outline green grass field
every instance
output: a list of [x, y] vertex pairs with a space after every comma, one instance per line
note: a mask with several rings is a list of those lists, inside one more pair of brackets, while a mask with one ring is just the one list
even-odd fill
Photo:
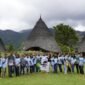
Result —
[[85, 75], [75, 74], [68, 74], [66, 75], [58, 73], [60, 74], [47, 73], [49, 74], [45, 73], [36, 73], [34, 74], [26, 75], [18, 77], [8, 78], [0, 78], [0, 85], [85, 85]]

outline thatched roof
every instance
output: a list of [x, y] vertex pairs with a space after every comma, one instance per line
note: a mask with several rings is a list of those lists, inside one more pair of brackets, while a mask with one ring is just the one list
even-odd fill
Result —
[[77, 48], [79, 52], [85, 52], [85, 39], [84, 39], [78, 44]]
[[7, 50], [6, 49], [4, 44], [1, 38], [0, 39], [0, 52], [3, 51]]
[[23, 49], [26, 50], [30, 50], [28, 49], [33, 48], [37, 47], [47, 51], [58, 52], [60, 51], [60, 49], [54, 38], [52, 34], [44, 22], [41, 18], [40, 16], [40, 18], [34, 27], [34, 28], [31, 33], [26, 42], [24, 42], [24, 46]]

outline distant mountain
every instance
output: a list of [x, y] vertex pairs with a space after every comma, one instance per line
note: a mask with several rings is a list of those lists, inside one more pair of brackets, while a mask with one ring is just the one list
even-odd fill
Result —
[[11, 44], [17, 48], [20, 46], [23, 41], [25, 41], [31, 30], [24, 31], [18, 32], [17, 32], [10, 30], [6, 30], [4, 31], [0, 30], [0, 36], [2, 39], [5, 45]]
[[[19, 48], [22, 43], [26, 40], [30, 33], [31, 33], [32, 29], [27, 29], [29, 30], [25, 30], [18, 32], [17, 32], [10, 30], [4, 30], [6, 31], [0, 30], [0, 36], [5, 44], [5, 45], [12, 44], [14, 44], [12, 45], [16, 48]], [[77, 31], [78, 37], [79, 35], [80, 41], [81, 41], [85, 34], [85, 32], [83, 32]], [[50, 30], [54, 35], [54, 33], [53, 29], [50, 29]]]

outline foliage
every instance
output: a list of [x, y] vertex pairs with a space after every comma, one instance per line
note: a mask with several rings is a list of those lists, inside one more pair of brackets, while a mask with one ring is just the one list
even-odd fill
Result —
[[59, 44], [60, 47], [62, 52], [65, 53], [74, 53], [74, 48], [70, 47], [65, 45]]
[[6, 46], [8, 52], [16, 51], [15, 50], [15, 49], [13, 45], [11, 44], [10, 44]]
[[60, 24], [54, 27], [55, 31], [55, 37], [57, 42], [63, 45], [65, 45], [71, 47], [72, 47], [77, 44], [78, 40], [78, 36], [76, 35], [76, 31], [71, 27], [68, 25]]
[[55, 38], [58, 43], [59, 43], [60, 47], [63, 52], [73, 52], [74, 50], [75, 45], [78, 43], [78, 39], [79, 40], [75, 30], [70, 26], [68, 25], [60, 24], [56, 26], [54, 26], [55, 34]]

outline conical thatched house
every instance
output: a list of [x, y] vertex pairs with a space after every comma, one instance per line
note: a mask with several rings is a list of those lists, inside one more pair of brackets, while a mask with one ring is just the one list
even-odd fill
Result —
[[53, 36], [48, 28], [44, 22], [41, 18], [40, 16], [40, 19], [39, 19], [31, 33], [26, 42], [24, 42], [24, 46], [23, 49], [26, 50], [40, 50], [54, 52], [60, 52], [60, 49], [55, 40]]
[[1, 38], [0, 39], [0, 52], [3, 51], [7, 50], [6, 49], [4, 44]]

